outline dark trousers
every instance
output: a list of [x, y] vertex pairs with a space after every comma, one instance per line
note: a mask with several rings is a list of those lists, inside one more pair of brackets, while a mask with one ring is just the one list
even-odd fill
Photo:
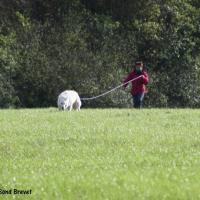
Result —
[[144, 98], [144, 93], [138, 93], [135, 95], [133, 95], [133, 103], [135, 108], [141, 108], [142, 107], [142, 103]]

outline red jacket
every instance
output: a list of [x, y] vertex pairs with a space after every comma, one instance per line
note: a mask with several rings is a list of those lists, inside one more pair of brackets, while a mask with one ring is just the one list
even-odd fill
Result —
[[[142, 75], [143, 76], [131, 82], [132, 84], [131, 94], [134, 95], [136, 95], [138, 93], [146, 93], [147, 91], [145, 84], [146, 85], [147, 85], [149, 81], [149, 78], [147, 72], [143, 70], [141, 73], [142, 74], [137, 74], [135, 70], [131, 71], [129, 75], [128, 75], [124, 81], [124, 83], [125, 83], [131, 80], [132, 79], [133, 79]], [[128, 83], [123, 86], [126, 87], [127, 87]]]

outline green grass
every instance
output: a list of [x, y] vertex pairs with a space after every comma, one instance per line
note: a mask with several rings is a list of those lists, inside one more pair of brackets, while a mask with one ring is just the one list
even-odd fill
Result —
[[191, 200], [200, 199], [200, 110], [185, 109], [146, 109], [142, 110], [126, 109], [84, 109], [80, 112], [58, 112], [56, 108], [44, 109], [0, 110], [0, 189], [7, 189], [15, 188], [20, 189], [32, 189], [32, 195], [0, 195], [0, 199], [35, 199], [60, 200], [71, 199], [80, 200], [85, 199], [89, 200], [108, 199], [118, 200], [150, 199], [154, 200], [169, 199]]

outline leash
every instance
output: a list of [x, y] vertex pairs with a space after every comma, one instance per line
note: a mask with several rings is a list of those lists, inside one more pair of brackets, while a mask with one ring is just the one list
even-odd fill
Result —
[[106, 95], [123, 86], [129, 83], [138, 79], [142, 77], [144, 75], [141, 75], [128, 81], [115, 87], [112, 89], [99, 95], [87, 98], [80, 98], [80, 99], [85, 101], [86, 100], [90, 100], [97, 99], [98, 98]]

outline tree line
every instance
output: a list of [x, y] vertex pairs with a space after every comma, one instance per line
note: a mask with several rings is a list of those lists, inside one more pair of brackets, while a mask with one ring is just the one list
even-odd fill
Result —
[[[0, 107], [40, 107], [55, 106], [58, 94], [65, 89], [74, 89], [83, 97], [90, 97], [106, 91], [122, 83], [123, 79], [132, 69], [136, 60], [140, 59], [144, 61], [147, 70], [150, 76], [150, 81], [145, 101], [145, 107], [200, 107], [200, 25], [200, 2], [196, 0], [179, 0], [175, 1], [169, 0], [83, 0], [38, 0], [32, 1], [28, 0], [1, 0], [0, 7]], [[119, 89], [106, 96], [93, 101], [84, 102], [84, 107], [129, 107], [133, 104], [129, 92]]]

